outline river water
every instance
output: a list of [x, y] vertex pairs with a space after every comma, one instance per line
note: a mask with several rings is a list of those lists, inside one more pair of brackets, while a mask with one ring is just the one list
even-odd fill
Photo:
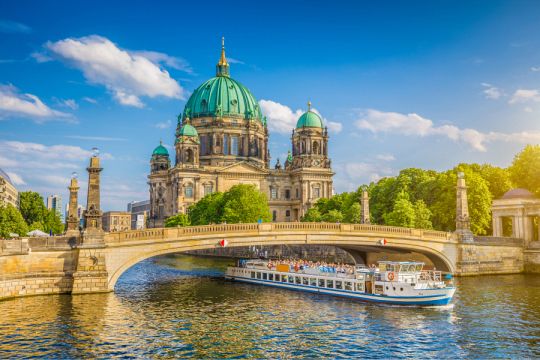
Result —
[[113, 357], [176, 358], [194, 357], [199, 358], [245, 357], [252, 358], [341, 358], [352, 357], [375, 358], [540, 358], [540, 276], [528, 275], [491, 276], [457, 279], [457, 291], [452, 305], [442, 308], [408, 308], [370, 304], [325, 296], [224, 281], [221, 277], [229, 260], [176, 255], [156, 258], [145, 261], [128, 270], [118, 282], [115, 293], [72, 296], [42, 296], [0, 301], [0, 357], [109, 358]]

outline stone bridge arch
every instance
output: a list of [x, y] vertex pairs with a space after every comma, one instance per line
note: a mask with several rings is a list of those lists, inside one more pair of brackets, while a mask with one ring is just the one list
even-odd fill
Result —
[[368, 251], [381, 251], [381, 246], [377, 243], [382, 239], [387, 239], [388, 245], [384, 248], [393, 251], [419, 252], [430, 258], [439, 270], [454, 272], [457, 253], [457, 240], [449, 233], [436, 231], [363, 224], [301, 223], [264, 223], [262, 224], [241, 224], [213, 225], [179, 228], [166, 228], [110, 233], [105, 236], [105, 261], [108, 274], [108, 288], [112, 291], [121, 275], [134, 265], [146, 259], [156, 256], [193, 250], [213, 249], [220, 246], [219, 241], [226, 239], [229, 247], [284, 245], [330, 245], [339, 247], [349, 252], [357, 259], [360, 253]]

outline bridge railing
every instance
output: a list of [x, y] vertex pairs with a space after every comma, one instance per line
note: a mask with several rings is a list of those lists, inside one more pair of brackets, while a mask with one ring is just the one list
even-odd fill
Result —
[[289, 222], [283, 223], [265, 223], [259, 224], [255, 223], [243, 224], [218, 224], [186, 227], [168, 228], [160, 228], [140, 230], [135, 230], [111, 233], [107, 234], [107, 242], [112, 243], [131, 241], [155, 239], [169, 239], [186, 235], [191, 235], [195, 236], [200, 235], [222, 233], [261, 232], [284, 231], [319, 231], [323, 232], [327, 231], [332, 232], [368, 232], [381, 234], [381, 237], [395, 235], [400, 235], [410, 237], [419, 238], [447, 240], [451, 238], [451, 233], [441, 231], [416, 229], [370, 224], [351, 224], [329, 223]]

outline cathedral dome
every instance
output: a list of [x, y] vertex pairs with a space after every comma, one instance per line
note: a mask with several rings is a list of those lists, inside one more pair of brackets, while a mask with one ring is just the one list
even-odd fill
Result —
[[162, 144], [160, 141], [160, 145], [155, 148], [152, 154], [154, 156], [169, 156], [169, 154], [167, 150]]
[[178, 133], [178, 136], [199, 137], [196, 129], [191, 125], [187, 123], [183, 125]]
[[235, 117], [243, 119], [262, 121], [262, 114], [256, 100], [249, 90], [237, 81], [227, 76], [216, 76], [206, 81], [194, 91], [185, 106], [184, 111], [184, 117], [196, 118], [199, 117]]
[[231, 78], [229, 74], [229, 65], [225, 56], [224, 44], [222, 44], [222, 50], [220, 59], [217, 66], [216, 76], [206, 81], [195, 90], [185, 105], [183, 118], [214, 117], [230, 117], [264, 122], [260, 108], [256, 100], [252, 94], [247, 88], [237, 81]]
[[297, 128], [308, 127], [312, 127], [323, 128], [323, 122], [320, 116], [316, 113], [312, 111], [311, 110], [311, 104], [312, 103], [308, 102], [308, 111], [301, 115], [297, 122], [296, 127]]

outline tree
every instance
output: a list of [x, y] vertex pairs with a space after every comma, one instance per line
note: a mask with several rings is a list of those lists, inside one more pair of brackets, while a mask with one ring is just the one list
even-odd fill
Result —
[[316, 206], [309, 208], [306, 213], [302, 218], [301, 221], [304, 222], [318, 222], [322, 221], [322, 216], [319, 210]]
[[415, 209], [413, 205], [410, 201], [408, 196], [403, 190], [398, 196], [394, 204], [393, 210], [391, 212], [384, 214], [384, 221], [386, 225], [394, 226], [398, 226], [412, 228], [415, 226]]
[[0, 205], [0, 237], [6, 238], [10, 236], [10, 233], [15, 233], [21, 236], [25, 236], [28, 232], [28, 228], [26, 223], [19, 210], [10, 204], [6, 205]]
[[231, 187], [229, 191], [225, 192], [223, 196], [223, 210], [221, 220], [222, 222], [233, 223], [253, 223], [258, 221], [259, 219], [266, 222], [270, 221], [271, 219], [270, 211], [266, 195], [256, 189], [254, 185], [239, 184]]
[[361, 205], [357, 202], [354, 202], [348, 209], [345, 216], [344, 217], [344, 221], [347, 223], [361, 223], [362, 219], [361, 209]]
[[343, 215], [339, 210], [334, 209], [330, 211], [321, 217], [324, 222], [330, 222], [335, 223], [344, 221], [343, 220]]
[[540, 145], [527, 145], [522, 151], [515, 156], [511, 166], [509, 167], [510, 177], [513, 183], [518, 187], [524, 188], [534, 193], [538, 196], [540, 196]]
[[215, 192], [207, 195], [190, 207], [189, 216], [190, 223], [193, 225], [205, 225], [213, 223], [217, 223], [221, 222], [222, 213], [223, 207], [223, 192]]
[[188, 226], [190, 225], [190, 221], [189, 216], [185, 214], [180, 213], [173, 216], [169, 217], [165, 220], [165, 227], [183, 227]]
[[44, 223], [44, 220], [47, 210], [44, 204], [43, 198], [37, 192], [28, 191], [19, 193], [19, 205], [20, 211], [23, 217], [27, 224], [31, 224], [35, 222], [39, 222]]
[[44, 231], [53, 234], [62, 234], [64, 231], [64, 225], [59, 215], [55, 210], [51, 209], [49, 210], [45, 209], [44, 220], [44, 225], [43, 223]]
[[414, 227], [420, 229], [431, 229], [433, 228], [432, 224], [431, 219], [432, 214], [425, 204], [423, 200], [417, 200], [414, 204]]

